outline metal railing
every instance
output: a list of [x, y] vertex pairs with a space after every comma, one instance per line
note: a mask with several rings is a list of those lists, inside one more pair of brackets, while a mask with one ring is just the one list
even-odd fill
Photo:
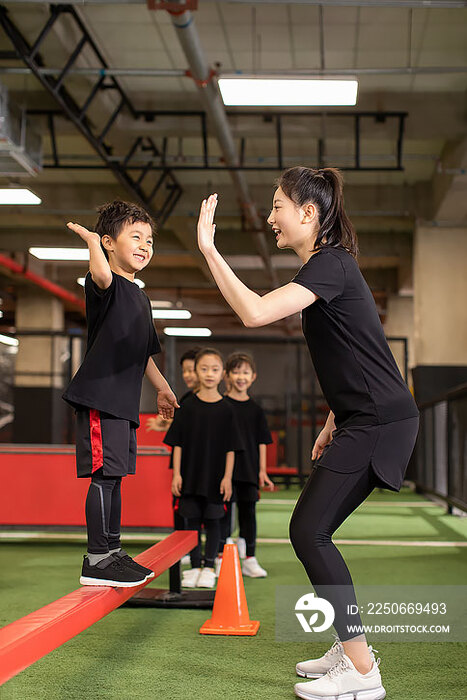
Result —
[[463, 384], [447, 392], [438, 398], [420, 405], [420, 427], [415, 454], [415, 483], [418, 490], [433, 494], [444, 500], [450, 514], [455, 507], [467, 512], [467, 474], [465, 469], [467, 450], [467, 384]]

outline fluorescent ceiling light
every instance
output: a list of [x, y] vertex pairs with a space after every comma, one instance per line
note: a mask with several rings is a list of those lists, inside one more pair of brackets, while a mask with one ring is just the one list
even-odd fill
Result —
[[51, 261], [89, 261], [89, 248], [55, 248], [31, 247], [29, 249], [29, 253], [39, 259]]
[[[144, 288], [145, 287], [145, 283], [142, 280], [136, 279], [134, 281], [140, 288]], [[81, 278], [77, 278], [77, 283], [80, 285], [84, 287], [85, 281], [85, 277], [79, 277]]]
[[152, 317], [155, 319], [177, 319], [182, 320], [191, 318], [191, 314], [188, 310], [178, 309], [170, 309], [168, 310], [164, 309], [160, 310], [156, 309], [152, 309]]
[[0, 205], [38, 205], [42, 203], [42, 200], [27, 188], [0, 188]]
[[207, 337], [212, 335], [212, 331], [208, 328], [197, 328], [169, 327], [165, 327], [164, 332], [166, 335], [175, 336]]
[[169, 301], [151, 301], [151, 307], [154, 309], [163, 309], [172, 308], [173, 306], [173, 302]]
[[2, 334], [0, 334], [0, 343], [2, 343], [11, 346], [17, 346], [19, 345], [19, 341], [15, 338], [10, 337]]
[[299, 79], [295, 77], [285, 78], [265, 78], [243, 77], [241, 78], [220, 78], [218, 81], [224, 104], [228, 106], [330, 106], [355, 105], [357, 100], [358, 81], [354, 79], [341, 80], [311, 79], [307, 78]]

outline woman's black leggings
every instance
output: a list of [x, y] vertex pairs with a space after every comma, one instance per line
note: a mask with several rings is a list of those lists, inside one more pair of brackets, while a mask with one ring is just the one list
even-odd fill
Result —
[[351, 576], [342, 556], [332, 541], [332, 535], [348, 516], [364, 501], [379, 482], [371, 466], [353, 473], [341, 473], [319, 466], [314, 468], [295, 507], [290, 523], [290, 539], [296, 554], [304, 566], [307, 574], [318, 596], [326, 599], [333, 605], [335, 613], [334, 626], [341, 641], [346, 641], [362, 633], [346, 629], [348, 625], [362, 625], [359, 614], [348, 617], [346, 605], [357, 604]]

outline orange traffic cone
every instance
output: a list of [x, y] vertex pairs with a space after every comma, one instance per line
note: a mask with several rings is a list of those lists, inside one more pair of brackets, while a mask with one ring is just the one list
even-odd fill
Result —
[[213, 606], [212, 617], [204, 623], [200, 629], [200, 634], [235, 635], [254, 636], [260, 627], [260, 621], [250, 621], [237, 546], [233, 544], [226, 544], [224, 548], [221, 569], [219, 575], [217, 589]]

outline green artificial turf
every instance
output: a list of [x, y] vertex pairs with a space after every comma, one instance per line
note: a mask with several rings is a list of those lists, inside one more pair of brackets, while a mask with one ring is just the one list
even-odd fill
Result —
[[[260, 632], [253, 638], [200, 636], [198, 629], [211, 613], [204, 611], [122, 608], [115, 611], [5, 684], [0, 691], [1, 700], [128, 700], [180, 700], [293, 699], [294, 667], [298, 660], [320, 655], [327, 649], [323, 643], [275, 642], [275, 586], [306, 585], [307, 579], [289, 544], [260, 544], [257, 553], [259, 561], [270, 572], [267, 579], [244, 579], [251, 619], [261, 620]], [[1, 625], [5, 624], [52, 601], [77, 587], [83, 546], [69, 543], [2, 543], [0, 547], [1, 587]], [[382, 661], [380, 667], [389, 700], [463, 700], [466, 696], [465, 658], [467, 643], [401, 643], [377, 644]], [[462, 584], [467, 580], [467, 553], [464, 547], [409, 547], [357, 545], [340, 545], [356, 584]], [[391, 507], [383, 512], [370, 504], [379, 500], [401, 502], [404, 498], [385, 491], [383, 499], [376, 494], [342, 526], [337, 536], [367, 539], [379, 537], [386, 539], [449, 540], [460, 539], [467, 520], [444, 515], [443, 510], [429, 506], [425, 508]], [[292, 505], [268, 504], [264, 502], [258, 508], [259, 534], [264, 537], [286, 537]], [[165, 588], [168, 584], [168, 575], [164, 574], [153, 585]], [[127, 548], [134, 555], [148, 545]], [[413, 493], [407, 501], [420, 500]]]

